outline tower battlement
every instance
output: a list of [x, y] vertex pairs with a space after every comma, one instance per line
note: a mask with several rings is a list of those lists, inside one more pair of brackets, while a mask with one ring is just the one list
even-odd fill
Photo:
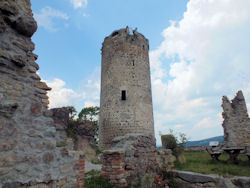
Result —
[[137, 31], [137, 28], [131, 31], [128, 26], [125, 28], [113, 31], [110, 35], [106, 37], [103, 43], [103, 47], [105, 47], [104, 43], [105, 44], [116, 43], [122, 42], [131, 43], [131, 44], [141, 46], [143, 49], [148, 50], [149, 50], [149, 43], [148, 39], [143, 36], [145, 35], [143, 35]]

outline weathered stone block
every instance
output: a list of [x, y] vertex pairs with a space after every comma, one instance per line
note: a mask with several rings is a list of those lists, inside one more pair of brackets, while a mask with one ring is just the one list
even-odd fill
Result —
[[23, 56], [19, 55], [15, 55], [13, 56], [11, 61], [17, 66], [22, 68], [23, 67], [27, 64], [27, 58], [26, 60]]
[[43, 157], [43, 161], [47, 164], [48, 164], [54, 160], [54, 156], [53, 153], [49, 152], [48, 152], [44, 154]]
[[32, 73], [36, 73], [37, 69], [33, 66], [29, 66], [28, 69], [29, 72]]
[[61, 173], [66, 173], [70, 171], [71, 169], [71, 167], [70, 166], [66, 164], [67, 165], [62, 165], [60, 168]]
[[9, 55], [3, 51], [0, 51], [0, 57], [2, 57], [6, 59], [10, 58], [9, 57]]
[[9, 141], [11, 140], [7, 141], [4, 141], [0, 142], [0, 152], [4, 151], [8, 151], [13, 149], [15, 146], [15, 145], [14, 141]]
[[42, 104], [40, 103], [35, 103], [31, 105], [30, 110], [33, 115], [39, 115], [42, 111]]
[[0, 157], [0, 167], [5, 167], [14, 166], [12, 165], [16, 164], [17, 160], [17, 155], [13, 153], [10, 152], [5, 154], [3, 156], [3, 153]]
[[215, 180], [214, 176], [204, 175], [198, 173], [182, 171], [173, 171], [175, 176], [176, 176], [184, 180], [185, 181], [192, 183], [201, 183], [212, 182], [216, 182], [216, 178]]
[[28, 37], [30, 37], [36, 32], [37, 28], [37, 24], [33, 17], [31, 17], [27, 15], [23, 15], [19, 17], [15, 20], [13, 19], [11, 24], [12, 28], [19, 32], [19, 33]]

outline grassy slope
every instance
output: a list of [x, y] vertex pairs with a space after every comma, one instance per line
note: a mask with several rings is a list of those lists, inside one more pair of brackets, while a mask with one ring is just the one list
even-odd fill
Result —
[[223, 154], [219, 157], [220, 161], [216, 163], [212, 162], [210, 155], [206, 152], [185, 152], [183, 153], [186, 159], [186, 163], [180, 164], [179, 162], [175, 162], [175, 169], [184, 170], [202, 173], [207, 174], [219, 174], [225, 176], [250, 176], [250, 163], [248, 160], [247, 156], [242, 154], [238, 156], [238, 159], [240, 159], [240, 163], [238, 165], [234, 164], [231, 164], [227, 162], [228, 158], [229, 158], [227, 154]]

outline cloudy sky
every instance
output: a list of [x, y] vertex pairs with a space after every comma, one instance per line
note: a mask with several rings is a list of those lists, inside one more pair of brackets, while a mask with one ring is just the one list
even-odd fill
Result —
[[128, 26], [132, 28], [138, 27], [138, 31], [144, 34], [150, 40], [150, 55], [151, 73], [156, 139], [160, 145], [159, 132], [163, 134], [172, 129], [176, 132], [183, 132], [192, 140], [197, 140], [223, 134], [221, 111], [221, 99], [224, 94], [232, 99], [238, 90], [242, 90], [245, 96], [248, 108], [250, 111], [250, 0], [156, 0], [108, 0], [104, 1], [92, 0], [45, 0], [41, 1], [31, 0], [33, 11], [39, 27], [37, 33], [32, 37], [37, 46], [35, 51], [39, 56], [38, 62], [40, 66], [39, 75], [54, 89], [49, 93], [50, 99], [50, 108], [69, 105], [73, 105], [79, 110], [84, 107], [94, 105], [99, 105], [101, 54], [101, 48], [104, 38], [114, 30]]

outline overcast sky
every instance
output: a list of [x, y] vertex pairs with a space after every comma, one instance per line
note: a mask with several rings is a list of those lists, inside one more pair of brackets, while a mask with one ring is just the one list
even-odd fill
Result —
[[72, 105], [79, 110], [86, 106], [99, 105], [100, 85], [101, 49], [103, 39], [115, 30], [128, 26], [132, 28], [138, 27], [138, 31], [145, 35], [150, 41], [150, 53], [151, 75], [156, 139], [160, 145], [159, 132], [163, 134], [172, 129], [176, 132], [183, 132], [192, 140], [197, 140], [222, 135], [221, 98], [226, 94], [231, 100], [238, 90], [242, 90], [246, 100], [249, 111], [250, 109], [250, 0], [156, 0], [101, 0], [31, 0], [33, 12], [38, 23], [38, 30], [33, 37], [36, 47], [35, 53], [39, 55], [38, 63], [40, 67], [39, 73], [52, 89], [49, 95], [51, 108]]

